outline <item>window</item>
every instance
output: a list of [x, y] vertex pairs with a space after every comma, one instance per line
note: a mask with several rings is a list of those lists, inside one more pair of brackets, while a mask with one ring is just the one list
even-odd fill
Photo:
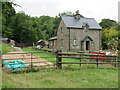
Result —
[[87, 31], [89, 28], [89, 24], [87, 23], [83, 23], [82, 27]]
[[74, 38], [73, 43], [73, 45], [76, 45], [76, 38]]

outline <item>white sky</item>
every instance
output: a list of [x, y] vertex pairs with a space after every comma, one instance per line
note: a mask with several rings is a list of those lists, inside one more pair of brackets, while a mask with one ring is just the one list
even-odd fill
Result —
[[36, 16], [38, 17], [44, 15], [48, 15], [53, 17], [57, 15], [61, 12], [71, 11], [72, 12], [76, 12], [74, 11], [79, 10], [82, 15], [86, 17], [93, 18], [95, 18], [98, 22], [102, 21], [100, 20], [106, 18], [112, 19], [118, 21], [118, 3], [120, 0], [15, 0], [17, 4], [21, 6], [23, 8], [17, 7], [15, 7], [16, 12], [23, 11], [27, 14], [31, 16]]

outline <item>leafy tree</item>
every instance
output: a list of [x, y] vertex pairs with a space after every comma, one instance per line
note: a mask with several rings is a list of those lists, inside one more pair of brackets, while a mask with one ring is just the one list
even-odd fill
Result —
[[114, 49], [114, 50], [118, 48], [116, 48], [118, 44], [118, 39], [117, 41], [118, 37], [120, 37], [119, 33], [118, 35], [120, 28], [120, 26], [116, 21], [108, 19], [101, 19], [103, 20], [99, 23], [102, 28], [103, 28], [102, 33], [102, 45], [103, 49]]
[[61, 18], [57, 16], [54, 18], [53, 25], [54, 23], [54, 25], [53, 29], [57, 29], [61, 20]]
[[118, 23], [116, 21], [108, 19], [101, 19], [103, 20], [99, 23], [102, 28], [104, 29], [112, 27], [117, 27], [118, 25]]
[[[116, 49], [117, 49], [118, 42], [117, 38], [118, 40], [118, 32], [115, 27], [113, 27], [109, 28], [103, 29], [102, 34], [102, 43], [103, 49], [114, 49], [112, 48]], [[111, 46], [112, 44], [112, 47]]]
[[[9, 38], [13, 37], [12, 32], [12, 30], [9, 26], [9, 25], [11, 21], [11, 19], [14, 15], [15, 17], [15, 9], [12, 7], [13, 3], [14, 2], [8, 1], [10, 2], [2, 2], [2, 36], [4, 37], [8, 37]], [[16, 4], [14, 4], [14, 5], [15, 5]]]
[[52, 37], [53, 37], [54, 28], [55, 26], [53, 22], [54, 22], [54, 18], [49, 16], [43, 16], [39, 17], [40, 28], [42, 32], [44, 37], [42, 38], [46, 40], [47, 40]]
[[59, 13], [59, 16], [73, 16], [75, 14], [69, 11], [68, 11], [66, 12]]
[[38, 27], [37, 22], [36, 24], [34, 20], [36, 19], [34, 19], [29, 16], [24, 14], [26, 13], [22, 12], [20, 13], [18, 13], [14, 16], [16, 17], [11, 18], [13, 19], [11, 23], [11, 25], [10, 25], [13, 30], [13, 35], [14, 35], [13, 39], [19, 43], [30, 43], [30, 44], [38, 40], [37, 31], [37, 25]]
[[[74, 12], [69, 11], [65, 12], [59, 13], [60, 18], [62, 16], [74, 16], [76, 14], [72, 13]], [[81, 17], [85, 17], [84, 16], [80, 14]]]

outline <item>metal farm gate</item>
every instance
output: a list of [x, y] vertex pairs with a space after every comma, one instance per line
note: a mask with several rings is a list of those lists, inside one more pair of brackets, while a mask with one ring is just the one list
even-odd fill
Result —
[[[43, 70], [48, 70], [55, 69], [56, 67], [56, 53], [54, 52], [47, 52], [41, 51], [43, 52], [13, 52], [13, 53], [11, 52], [6, 54], [2, 54], [2, 66], [5, 72], [6, 70], [11, 72], [11, 71], [13, 72], [20, 71], [18, 72], [23, 71], [35, 71], [39, 69], [40, 71], [40, 69]], [[48, 57], [46, 57], [46, 53], [47, 54], [51, 55]], [[40, 53], [40, 57], [39, 55]]]

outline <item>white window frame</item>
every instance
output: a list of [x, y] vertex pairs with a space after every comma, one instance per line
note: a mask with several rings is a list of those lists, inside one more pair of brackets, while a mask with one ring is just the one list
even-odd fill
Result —
[[73, 40], [73, 45], [76, 46], [77, 45], [77, 41], [75, 37]]

